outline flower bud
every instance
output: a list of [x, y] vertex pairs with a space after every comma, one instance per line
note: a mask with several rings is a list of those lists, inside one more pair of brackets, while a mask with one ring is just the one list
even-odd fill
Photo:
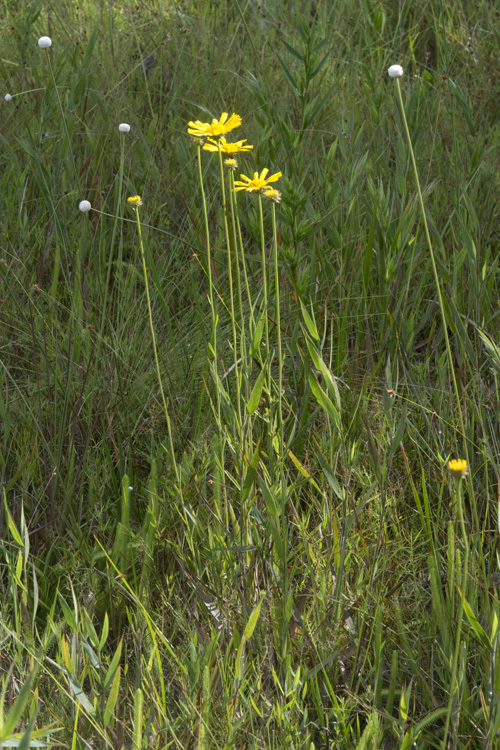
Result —
[[118, 128], [120, 132], [125, 133], [131, 132], [130, 131], [130, 125], [126, 123], [121, 123]]
[[91, 203], [87, 200], [82, 200], [79, 204], [79, 210], [84, 213], [89, 212], [91, 208]]
[[39, 38], [38, 42], [38, 46], [43, 49], [48, 48], [52, 46], [52, 41], [50, 37], [46, 36], [43, 36]]
[[402, 66], [398, 65], [393, 65], [389, 67], [388, 72], [389, 77], [394, 78], [401, 77], [403, 74], [403, 70]]
[[10, 102], [12, 99], [12, 95], [10, 94], [6, 94], [4, 98], [6, 102]]

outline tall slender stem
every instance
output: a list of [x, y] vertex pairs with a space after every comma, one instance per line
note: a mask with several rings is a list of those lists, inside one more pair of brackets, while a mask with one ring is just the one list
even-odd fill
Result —
[[[446, 315], [433, 247], [428, 226], [418, 172], [399, 82], [399, 78], [396, 78], [396, 89], [409, 148], [412, 165], [416, 183], [419, 203], [423, 221], [424, 229], [429, 251], [441, 315], [446, 348], [449, 366], [459, 418], [463, 442], [464, 458], [470, 468], [469, 452], [460, 394], [456, 377], [447, 327]], [[467, 572], [469, 548], [465, 527], [461, 486], [461, 481], [459, 481], [457, 491], [457, 502], [460, 521], [465, 547], [462, 587], [458, 618], [456, 638], [450, 686], [450, 695], [444, 735], [441, 747], [446, 750], [446, 746], [456, 686], [456, 679], [462, 624], [464, 601], [466, 594]], [[469, 495], [473, 511], [478, 543], [480, 543], [480, 528], [471, 472], [468, 476]], [[486, 581], [486, 574], [483, 558], [482, 565], [484, 578]]]
[[138, 206], [134, 207], [136, 218], [144, 277], [147, 302], [149, 321], [152, 339], [157, 376], [167, 425], [169, 444], [176, 479], [177, 487], [181, 500], [183, 496], [181, 480], [178, 466], [176, 460], [173, 442], [172, 428], [166, 399], [163, 387], [157, 349], [156, 338], [153, 320], [149, 289], [148, 276], [141, 226]]
[[[263, 291], [264, 307], [265, 323], [266, 353], [266, 357], [269, 358], [270, 354], [269, 332], [268, 315], [267, 281], [266, 255], [265, 251], [265, 247], [264, 224], [263, 219], [262, 198], [259, 192], [258, 198], [259, 212], [260, 235], [261, 243], [261, 259], [262, 269]], [[270, 395], [270, 382], [269, 385], [269, 397]]]
[[272, 205], [273, 245], [274, 272], [275, 280], [276, 312], [275, 312], [277, 332], [278, 360], [278, 413], [279, 423], [278, 427], [280, 459], [281, 458], [284, 445], [283, 412], [282, 411], [282, 391], [283, 369], [283, 358], [282, 353], [281, 330], [280, 301], [280, 291], [281, 281], [278, 262], [278, 247], [276, 217], [275, 203], [273, 200]]
[[449, 699], [446, 717], [445, 729], [442, 744], [442, 750], [446, 750], [447, 741], [455, 697], [459, 687], [456, 680], [457, 674], [462, 629], [464, 606], [464, 602], [467, 598], [468, 564], [469, 554], [469, 543], [465, 526], [464, 519], [461, 487], [462, 485], [462, 478], [456, 479], [456, 502], [464, 545], [464, 556], [462, 568], [462, 578], [459, 605], [457, 616], [457, 626], [455, 640], [455, 646], [453, 656], [449, 693]]
[[221, 430], [221, 415], [220, 394], [217, 379], [217, 334], [218, 318], [215, 299], [213, 289], [212, 266], [210, 235], [206, 200], [204, 188], [202, 167], [201, 154], [201, 144], [198, 144], [197, 152], [197, 156], [200, 186], [202, 198], [205, 228], [206, 248], [206, 259], [209, 288], [209, 300], [212, 318], [212, 339], [211, 343], [213, 358], [214, 378], [216, 393], [217, 417], [219, 433]]
[[241, 385], [238, 362], [238, 342], [236, 332], [233, 279], [231, 245], [231, 241], [228, 222], [224, 172], [223, 162], [220, 141], [219, 139], [218, 144], [218, 148], [220, 168], [220, 173], [223, 208], [224, 222], [228, 260], [228, 272], [230, 299], [230, 312], [233, 340], [233, 357], [235, 373], [237, 410], [239, 430], [242, 426], [241, 403]]
[[[423, 199], [417, 167], [400, 87], [399, 78], [396, 78], [396, 89], [409, 148], [423, 222], [425, 235], [427, 240], [442, 321], [446, 349], [449, 366], [459, 418], [463, 442], [464, 457], [470, 467], [468, 444], [465, 428], [465, 423], [461, 403], [461, 397], [456, 376], [448, 333], [446, 316], [438, 271], [427, 221]], [[469, 472], [468, 484], [469, 494], [474, 515], [474, 519], [478, 541], [480, 537], [480, 527], [474, 490], [472, 482], [472, 476]], [[483, 575], [486, 581], [486, 576], [483, 559]]]

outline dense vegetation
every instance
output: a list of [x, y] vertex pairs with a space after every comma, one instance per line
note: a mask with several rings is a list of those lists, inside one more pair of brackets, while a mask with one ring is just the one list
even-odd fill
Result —
[[[0, 467], [3, 495], [0, 511], [0, 747], [10, 747], [238, 749], [496, 748], [500, 746], [499, 522], [500, 400], [499, 172], [500, 8], [489, 0], [218, 0], [115, 2], [108, 0], [2, 0], [1, 21], [0, 229], [1, 233]], [[247, 139], [235, 174], [198, 137], [187, 135], [188, 122], [219, 120], [223, 112], [240, 114], [242, 125], [225, 136], [229, 142]], [[257, 191], [233, 191], [233, 181], [266, 169], [275, 175], [276, 203]], [[448, 470], [451, 458], [467, 462], [468, 475]], [[402, 64], [403, 77], [386, 75], [392, 64]], [[52, 47], [38, 47], [41, 35], [50, 35]]]

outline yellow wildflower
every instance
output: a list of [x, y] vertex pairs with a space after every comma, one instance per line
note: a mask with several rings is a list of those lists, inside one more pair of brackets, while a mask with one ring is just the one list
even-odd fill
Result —
[[282, 175], [281, 171], [266, 179], [269, 169], [266, 168], [262, 170], [260, 175], [256, 171], [252, 179], [242, 174], [240, 176], [242, 181], [235, 181], [235, 192], [241, 190], [245, 190], [249, 192], [261, 192], [267, 187], [269, 183], [277, 181]]
[[238, 163], [236, 159], [228, 158], [230, 159], [225, 159], [224, 163], [229, 169], [233, 170], [233, 171], [237, 169], [238, 165]]
[[140, 196], [139, 195], [135, 195], [135, 196], [128, 197], [127, 200], [128, 204], [132, 206], [133, 207], [137, 207], [142, 205], [142, 200]]
[[468, 468], [467, 461], [463, 459], [454, 459], [449, 461], [448, 468], [453, 476], [456, 478], [460, 478], [465, 477], [468, 473]]
[[[221, 154], [232, 155], [236, 153], [253, 149], [253, 145], [245, 145], [246, 139], [231, 143], [228, 143], [222, 135], [219, 140]], [[219, 150], [217, 142], [212, 139], [208, 139], [209, 142], [203, 146], [203, 150], [215, 152]]]
[[198, 137], [208, 136], [213, 138], [217, 138], [226, 133], [241, 125], [241, 117], [233, 113], [228, 120], [228, 113], [223, 112], [219, 120], [213, 119], [211, 124], [202, 122], [198, 120], [189, 122], [187, 132], [189, 134]]

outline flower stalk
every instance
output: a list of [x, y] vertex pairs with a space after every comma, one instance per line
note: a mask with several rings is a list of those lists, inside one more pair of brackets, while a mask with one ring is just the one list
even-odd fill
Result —
[[464, 554], [462, 568], [462, 576], [459, 605], [457, 616], [457, 622], [455, 640], [455, 645], [452, 662], [448, 704], [442, 746], [442, 750], [446, 750], [448, 735], [454, 707], [457, 701], [457, 694], [459, 690], [459, 684], [457, 680], [457, 676], [464, 610], [464, 603], [467, 599], [468, 566], [469, 554], [469, 543], [464, 518], [462, 495], [462, 480], [469, 474], [467, 461], [463, 459], [449, 461], [448, 467], [453, 478], [455, 500], [454, 504], [457, 510], [464, 546]]
[[163, 387], [158, 355], [154, 325], [153, 321], [148, 279], [148, 269], [147, 269], [141, 225], [139, 213], [139, 207], [143, 204], [140, 196], [136, 195], [127, 199], [128, 204], [132, 207], [135, 212], [139, 241], [144, 278], [150, 328], [152, 339], [157, 377], [159, 385], [164, 412], [167, 424], [169, 447], [173, 464], [178, 492], [182, 501], [183, 495], [181, 479], [175, 455], [171, 422], [167, 402]]
[[[455, 371], [448, 332], [448, 328], [440, 280], [429, 230], [416, 162], [404, 106], [399, 79], [402, 75], [403, 71], [400, 66], [390, 66], [388, 75], [395, 78], [397, 95], [407, 140], [417, 189], [418, 199], [423, 221], [424, 230], [429, 252], [441, 316], [447, 356], [453, 387], [463, 441], [464, 459], [470, 466], [468, 444], [466, 434], [464, 417], [461, 402], [461, 397]], [[481, 533], [474, 490], [471, 477], [469, 476], [469, 493], [474, 517], [475, 529], [479, 540]], [[484, 566], [484, 559], [482, 559], [483, 576], [486, 582], [486, 574]]]

